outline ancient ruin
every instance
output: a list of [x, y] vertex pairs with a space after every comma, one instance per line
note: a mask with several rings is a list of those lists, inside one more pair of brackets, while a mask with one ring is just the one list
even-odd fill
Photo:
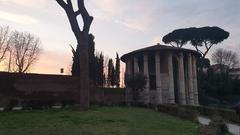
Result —
[[[140, 103], [151, 104], [174, 104], [176, 103], [184, 105], [186, 104], [191, 105], [199, 105], [198, 98], [197, 73], [197, 69], [196, 65], [197, 59], [200, 55], [199, 53], [193, 50], [185, 49], [162, 45], [156, 45], [134, 51], [129, 53], [122, 56], [121, 60], [126, 63], [126, 77], [131, 76], [138, 73], [143, 73], [146, 77], [147, 83], [144, 91], [141, 91], [139, 101]], [[127, 87], [126, 94], [126, 102], [128, 103], [132, 101], [131, 97], [131, 89]]]

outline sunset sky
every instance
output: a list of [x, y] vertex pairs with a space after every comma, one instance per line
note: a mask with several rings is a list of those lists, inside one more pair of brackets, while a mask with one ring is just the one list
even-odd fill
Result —
[[[96, 49], [99, 51], [103, 51], [105, 55], [114, 58], [117, 51], [120, 55], [120, 56], [130, 51], [144, 47], [150, 46], [161, 42], [162, 37], [175, 29], [189, 27], [217, 26], [222, 28], [230, 33], [230, 37], [218, 46], [218, 47], [232, 50], [238, 52], [240, 51], [240, 0], [85, 0], [86, 6], [90, 14], [95, 18], [91, 28], [91, 33], [95, 35]], [[31, 72], [40, 73], [45, 73], [58, 74], [61, 68], [69, 69], [72, 58], [71, 49], [68, 44], [76, 46], [76, 41], [72, 32], [66, 16], [64, 10], [57, 4], [55, 0], [0, 0], [0, 25], [3, 26], [9, 25], [13, 29], [29, 32], [39, 37], [42, 41], [43, 51], [38, 61], [34, 66]], [[81, 23], [81, 18], [78, 19]]]

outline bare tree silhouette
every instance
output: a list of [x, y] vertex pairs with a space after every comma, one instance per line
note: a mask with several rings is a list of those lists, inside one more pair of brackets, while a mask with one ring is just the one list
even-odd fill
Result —
[[238, 54], [235, 52], [230, 50], [218, 49], [212, 54], [211, 59], [212, 60], [214, 64], [220, 64], [221, 67], [221, 65], [224, 66], [228, 66], [230, 68], [237, 68], [239, 65], [239, 61]]
[[27, 72], [36, 61], [40, 53], [41, 49], [41, 44], [40, 39], [34, 36], [29, 33], [25, 33], [16, 31], [11, 35], [10, 45], [11, 44], [9, 47], [9, 52], [10, 50], [11, 54], [9, 62], [9, 70], [14, 72], [23, 73]]
[[[84, 0], [77, 0], [78, 9], [75, 12], [73, 6], [73, 5], [71, 0], [67, 0], [66, 2], [63, 0], [56, 0], [59, 5], [64, 9], [66, 13], [71, 26], [73, 32], [77, 41], [77, 49], [79, 49], [80, 50], [78, 56], [78, 57], [80, 57], [80, 104], [84, 108], [88, 108], [89, 106], [89, 88], [90, 90], [89, 83], [89, 54], [88, 50], [89, 44], [88, 38], [90, 27], [92, 23], [93, 19], [93, 17], [89, 15], [89, 14], [85, 7]], [[80, 14], [83, 20], [83, 27], [81, 31], [81, 28], [79, 26], [79, 24], [77, 18]], [[81, 54], [81, 58], [80, 56]]]
[[0, 26], [0, 62], [3, 60], [8, 49], [10, 41], [10, 34], [8, 25], [7, 27], [2, 26], [4, 27]]

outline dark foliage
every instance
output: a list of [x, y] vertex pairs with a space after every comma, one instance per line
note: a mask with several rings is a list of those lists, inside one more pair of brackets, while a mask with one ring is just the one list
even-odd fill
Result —
[[102, 53], [99, 54], [101, 55], [96, 55], [95, 58], [96, 63], [95, 68], [96, 72], [95, 76], [96, 74], [95, 78], [96, 76], [96, 86], [101, 87], [103, 87], [105, 79], [104, 74], [104, 57]]
[[139, 73], [133, 76], [127, 77], [125, 79], [125, 83], [127, 87], [132, 89], [133, 97], [134, 102], [136, 103], [136, 102], [139, 97], [139, 93], [144, 90], [146, 83], [146, 78], [143, 74]]
[[[205, 57], [209, 51], [212, 47], [212, 46], [220, 43], [229, 37], [230, 33], [218, 27], [212, 27], [206, 26], [208, 27], [204, 27], [195, 29], [191, 29], [190, 31], [191, 35], [190, 40], [191, 44], [195, 47], [198, 52], [202, 54], [202, 58], [206, 58]], [[204, 47], [205, 49], [205, 51], [201, 51], [198, 47]]]
[[193, 121], [194, 122], [196, 122], [198, 120], [196, 119], [199, 115], [207, 117], [211, 119], [215, 119], [217, 115], [227, 121], [235, 123], [239, 123], [240, 122], [240, 118], [234, 110], [229, 109], [225, 109], [217, 107], [198, 106], [185, 106], [174, 104], [175, 105], [163, 104], [157, 106], [158, 111], [162, 112], [175, 116]]
[[211, 55], [211, 59], [214, 64], [220, 64], [218, 65], [228, 66], [230, 68], [237, 68], [239, 65], [239, 61], [238, 54], [235, 52], [230, 50], [218, 49]]
[[199, 88], [199, 96], [200, 104], [206, 105], [210, 104], [225, 105], [230, 106], [234, 104], [235, 103], [240, 101], [240, 80], [236, 79], [232, 79], [228, 74], [229, 73], [214, 73], [214, 71], [209, 70], [207, 74], [205, 73], [200, 73], [198, 74]]
[[210, 60], [207, 58], [199, 58], [197, 62], [197, 66], [200, 67], [202, 68], [200, 69], [205, 68], [209, 68], [210, 66]]
[[94, 37], [91, 33], [89, 36], [89, 49], [88, 47], [89, 51], [89, 72], [90, 70], [89, 75], [91, 84], [94, 85], [96, 84], [96, 73], [97, 75], [96, 70], [96, 66], [95, 51], [95, 46]]
[[[206, 55], [212, 47], [212, 46], [222, 42], [224, 40], [228, 38], [229, 36], [229, 32], [225, 31], [222, 29], [216, 26], [212, 27], [206, 26], [208, 27], [195, 28], [195, 27], [180, 29], [175, 30], [172, 32], [163, 37], [162, 41], [166, 44], [170, 44], [173, 46], [175, 46], [181, 48], [186, 44], [189, 42], [197, 49], [195, 50], [202, 54], [202, 58], [205, 58]], [[203, 50], [198, 48], [201, 47], [205, 48], [204, 52]]]
[[224, 121], [221, 117], [214, 117], [212, 121], [211, 121], [209, 125], [205, 125], [200, 127], [199, 130], [199, 134], [202, 135], [230, 135], [230, 134], [226, 125]]
[[189, 28], [187, 29], [179, 29], [175, 30], [172, 32], [164, 36], [162, 40], [165, 44], [172, 44], [170, 45], [180, 48], [184, 47], [182, 46], [188, 43], [187, 42], [190, 40], [191, 32], [190, 34], [190, 29], [191, 29], [193, 28]]
[[107, 82], [108, 86], [114, 86], [115, 84], [115, 73], [113, 61], [112, 59], [109, 59], [108, 64], [108, 75], [107, 80], [108, 78], [108, 84]]
[[197, 117], [198, 113], [197, 109], [193, 109], [182, 106], [174, 105], [170, 105], [164, 104], [166, 105], [158, 105], [157, 108], [158, 111], [162, 112], [175, 116], [195, 122], [197, 121]]
[[118, 53], [116, 53], [116, 60], [115, 73], [115, 77], [116, 87], [119, 88], [120, 86], [120, 59]]
[[[71, 73], [72, 71], [72, 76], [78, 76], [76, 77], [80, 76], [80, 47], [78, 44], [76, 50], [71, 46], [70, 47], [72, 48], [73, 58], [72, 70]], [[88, 38], [89, 42], [89, 49], [88, 47], [89, 53], [88, 51], [89, 55], [89, 65], [90, 70], [93, 69], [94, 65], [94, 57], [95, 47], [94, 36], [91, 34], [90, 33]], [[93, 78], [93, 73], [90, 72], [90, 76], [92, 80]]]

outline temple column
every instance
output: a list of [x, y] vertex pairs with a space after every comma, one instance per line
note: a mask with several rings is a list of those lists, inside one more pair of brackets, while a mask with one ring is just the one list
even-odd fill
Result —
[[183, 53], [181, 53], [179, 54], [178, 63], [178, 69], [179, 67], [178, 74], [179, 90], [179, 98], [180, 104], [184, 104], [182, 105], [186, 104], [186, 98], [185, 85], [185, 81], [184, 68], [184, 64]]
[[150, 102], [149, 93], [150, 86], [150, 82], [148, 81], [150, 81], [149, 76], [148, 61], [148, 54], [144, 54], [143, 58], [144, 60], [144, 75], [146, 78], [146, 84], [144, 92], [144, 103], [147, 104]]
[[[126, 78], [132, 75], [132, 61], [129, 57], [129, 59], [127, 59], [126, 64], [126, 72], [125, 76]], [[126, 98], [125, 99], [127, 104], [128, 104], [132, 103], [133, 99], [132, 101], [132, 94], [131, 89], [127, 87], [126, 90], [126, 94], [125, 92]]]
[[131, 71], [132, 67], [132, 64], [131, 59], [127, 59], [126, 64], [126, 74], [127, 76], [131, 75], [132, 69]]
[[194, 103], [195, 105], [199, 105], [198, 95], [198, 91], [197, 78], [197, 63], [196, 58], [194, 55], [192, 59], [193, 65], [193, 85], [194, 99]]
[[189, 94], [189, 103], [190, 105], [194, 105], [194, 97], [193, 82], [193, 65], [192, 60], [192, 56], [189, 52], [188, 59], [188, 80], [189, 78], [188, 82]]
[[161, 81], [160, 64], [160, 54], [161, 53], [157, 52], [155, 54], [155, 59], [156, 73], [156, 104], [161, 104], [163, 103], [162, 98], [163, 100], [162, 96], [162, 92]]
[[170, 104], [174, 104], [175, 102], [175, 97], [174, 84], [174, 80], [173, 69], [172, 54], [173, 53], [169, 52], [168, 57], [168, 68], [169, 82], [169, 102]]
[[138, 70], [139, 68], [138, 63], [138, 59], [135, 55], [134, 58], [134, 74], [136, 74], [140, 71]]

